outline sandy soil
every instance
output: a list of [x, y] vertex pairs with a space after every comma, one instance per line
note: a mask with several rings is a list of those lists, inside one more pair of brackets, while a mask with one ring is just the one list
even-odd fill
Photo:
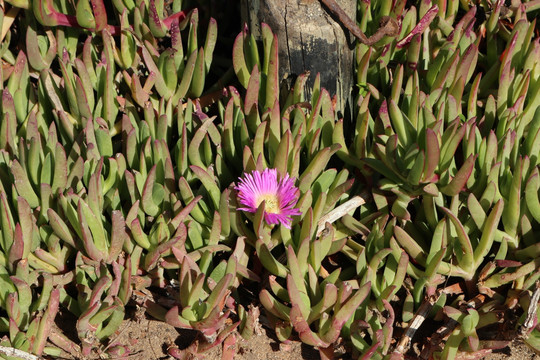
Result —
[[[125, 345], [131, 350], [130, 360], [171, 359], [166, 353], [169, 346], [177, 346], [181, 348], [192, 342], [195, 337], [194, 332], [178, 329], [159, 321], [148, 319], [143, 319], [139, 321], [126, 320], [118, 331], [118, 335], [114, 338], [113, 343]], [[243, 360], [313, 360], [320, 359], [318, 352], [311, 347], [295, 341], [288, 345], [279, 344], [272, 336], [271, 331], [263, 331], [260, 335], [254, 337], [248, 341], [238, 338], [236, 345], [236, 354], [234, 359]], [[540, 356], [536, 354], [523, 343], [515, 342], [508, 347], [496, 351], [483, 358], [487, 360], [540, 360]], [[221, 346], [206, 353], [204, 359], [209, 360], [221, 360]]]
[[[187, 330], [177, 329], [165, 323], [158, 321], [145, 319], [137, 323], [133, 321], [125, 321], [123, 325], [119, 330], [119, 335], [113, 342], [123, 344], [129, 344], [132, 355], [130, 359], [142, 360], [157, 359], [168, 359], [167, 350], [171, 345], [183, 348], [195, 339], [195, 333]], [[311, 347], [298, 342], [293, 342], [289, 345], [279, 344], [277, 340], [272, 338], [271, 332], [263, 330], [260, 335], [255, 335], [248, 341], [237, 336], [235, 360], [310, 360], [320, 359], [318, 352]], [[221, 359], [221, 345], [205, 354], [204, 359], [208, 360]]]

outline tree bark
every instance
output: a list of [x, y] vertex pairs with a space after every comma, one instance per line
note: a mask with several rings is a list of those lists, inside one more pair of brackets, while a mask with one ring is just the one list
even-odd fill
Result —
[[[335, 93], [337, 100], [337, 110], [343, 110], [350, 94], [353, 81], [353, 60], [354, 40], [341, 24], [337, 23], [318, 0], [242, 0], [243, 18], [256, 38], [260, 36], [260, 26], [262, 22], [267, 23], [278, 38], [279, 47], [280, 80], [286, 80], [289, 86], [296, 77], [305, 71], [309, 71], [310, 75], [305, 91], [306, 101], [311, 99], [311, 89], [317, 73], [320, 73], [321, 86], [327, 89], [332, 97]], [[338, 0], [340, 7], [354, 20], [356, 15], [356, 0]]]

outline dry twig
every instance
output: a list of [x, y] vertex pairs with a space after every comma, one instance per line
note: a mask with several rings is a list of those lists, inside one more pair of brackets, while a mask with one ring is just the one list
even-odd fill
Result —
[[5, 355], [13, 357], [17, 357], [23, 360], [41, 360], [42, 358], [35, 355], [33, 355], [24, 351], [10, 347], [0, 346], [0, 353], [1, 353]]
[[522, 326], [519, 327], [518, 334], [520, 337], [527, 338], [529, 331], [535, 324], [536, 317], [538, 306], [540, 299], [540, 281], [536, 280], [536, 288], [531, 298], [525, 321]]
[[404, 354], [408, 350], [410, 340], [412, 339], [415, 333], [420, 327], [426, 318], [429, 312], [433, 306], [437, 301], [440, 295], [435, 296], [431, 296], [426, 298], [417, 311], [410, 323], [407, 329], [401, 338], [394, 351], [394, 353]]
[[369, 197], [365, 193], [358, 196], [352, 198], [320, 218], [318, 224], [316, 236], [319, 237], [323, 232], [326, 226], [326, 222], [331, 224], [339, 219], [344, 216], [351, 211], [366, 203], [366, 199]]

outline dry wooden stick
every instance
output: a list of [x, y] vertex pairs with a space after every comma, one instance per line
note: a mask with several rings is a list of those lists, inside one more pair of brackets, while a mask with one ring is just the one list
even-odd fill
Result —
[[524, 338], [528, 337], [529, 330], [533, 327], [535, 322], [538, 306], [540, 299], [540, 281], [536, 281], [536, 288], [531, 298], [528, 310], [527, 311], [527, 316], [525, 321], [522, 326], [519, 327], [518, 334], [519, 336]]
[[342, 24], [344, 26], [362, 43], [370, 46], [381, 40], [385, 36], [397, 36], [399, 33], [399, 26], [396, 20], [388, 16], [383, 16], [380, 21], [380, 26], [374, 34], [368, 38], [357, 25], [355, 21], [348, 16], [335, 0], [320, 0], [328, 9], [331, 13], [337, 17]]
[[445, 322], [436, 332], [431, 338], [429, 342], [429, 346], [424, 347], [420, 355], [420, 359], [425, 360], [432, 358], [432, 355], [438, 345], [442, 343], [444, 339], [448, 337], [458, 325], [458, 322], [450, 318], [448, 318]]
[[433, 306], [437, 301], [440, 295], [434, 295], [426, 298], [417, 311], [410, 323], [407, 329], [401, 338], [394, 351], [394, 353], [403, 354], [405, 353], [409, 346], [409, 342], [413, 337], [415, 333], [419, 328], [426, 318], [429, 312]]
[[366, 203], [366, 200], [369, 196], [364, 193], [354, 197], [344, 203], [320, 218], [318, 222], [318, 226], [316, 236], [319, 237], [323, 232], [326, 226], [326, 222], [331, 224], [339, 219], [351, 211], [362, 205]]
[[0, 346], [0, 353], [12, 357], [17, 357], [24, 360], [39, 360], [43, 358], [31, 354], [21, 350], [10, 347]]

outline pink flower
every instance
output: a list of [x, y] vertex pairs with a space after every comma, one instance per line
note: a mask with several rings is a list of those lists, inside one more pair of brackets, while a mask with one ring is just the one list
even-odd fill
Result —
[[250, 174], [244, 174], [244, 177], [239, 179], [239, 185], [234, 188], [238, 191], [238, 197], [240, 202], [244, 207], [237, 209], [240, 210], [255, 213], [260, 204], [265, 200], [265, 208], [264, 215], [265, 221], [269, 224], [283, 224], [286, 228], [291, 229], [292, 215], [301, 215], [300, 209], [294, 208], [298, 200], [299, 191], [294, 185], [295, 179], [288, 176], [288, 174], [283, 178], [278, 180], [277, 169], [266, 169], [262, 172], [254, 171]]

